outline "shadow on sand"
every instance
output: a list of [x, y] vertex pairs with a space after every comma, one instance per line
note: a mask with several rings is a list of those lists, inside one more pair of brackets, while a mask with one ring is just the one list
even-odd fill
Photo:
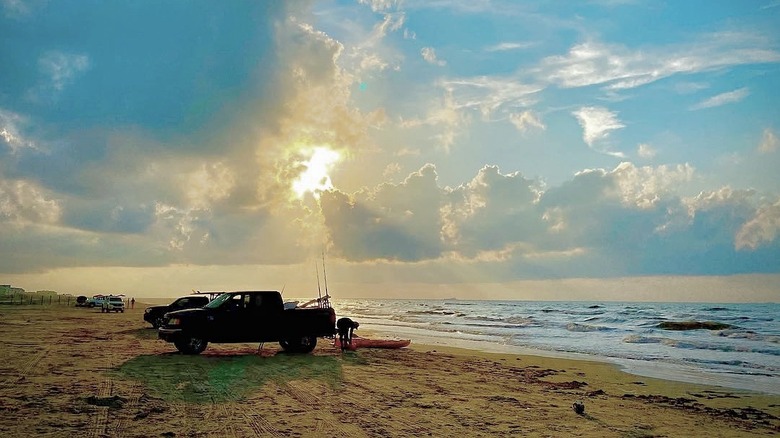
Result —
[[342, 382], [342, 360], [334, 356], [298, 355], [280, 353], [268, 356], [253, 354], [225, 355], [207, 355], [191, 356], [172, 353], [157, 355], [140, 355], [126, 362], [113, 371], [121, 378], [128, 378], [143, 382], [157, 396], [169, 401], [183, 401], [193, 403], [209, 403], [240, 400], [259, 389], [269, 381], [281, 384], [292, 381], [314, 379], [334, 388]]

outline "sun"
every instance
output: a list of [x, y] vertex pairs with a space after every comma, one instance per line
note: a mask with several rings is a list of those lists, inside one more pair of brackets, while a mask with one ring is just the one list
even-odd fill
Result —
[[307, 151], [310, 155], [309, 159], [300, 163], [305, 169], [292, 184], [292, 188], [298, 198], [303, 199], [306, 194], [310, 192], [315, 199], [319, 199], [320, 192], [333, 188], [332, 182], [329, 174], [341, 157], [340, 153], [325, 146], [318, 146]]

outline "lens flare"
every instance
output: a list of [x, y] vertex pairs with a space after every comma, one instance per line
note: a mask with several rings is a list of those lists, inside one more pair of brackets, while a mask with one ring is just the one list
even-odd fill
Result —
[[329, 174], [341, 157], [339, 153], [327, 147], [322, 146], [311, 149], [311, 155], [308, 160], [300, 163], [306, 168], [292, 184], [292, 188], [298, 198], [303, 199], [306, 193], [311, 193], [314, 198], [319, 199], [320, 192], [333, 188], [332, 182]]

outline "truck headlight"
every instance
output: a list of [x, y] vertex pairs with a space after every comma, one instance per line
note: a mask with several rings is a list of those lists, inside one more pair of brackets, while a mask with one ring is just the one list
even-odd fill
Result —
[[181, 321], [179, 318], [170, 318], [167, 323], [167, 325], [173, 326], [180, 325]]

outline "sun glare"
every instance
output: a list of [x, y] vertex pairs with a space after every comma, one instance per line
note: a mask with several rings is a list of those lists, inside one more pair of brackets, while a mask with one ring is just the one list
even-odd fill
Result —
[[300, 163], [306, 168], [292, 184], [292, 188], [298, 198], [303, 198], [307, 193], [311, 193], [316, 199], [319, 199], [320, 192], [333, 188], [332, 182], [329, 174], [335, 164], [340, 158], [340, 153], [329, 148], [320, 146], [312, 149], [310, 160]]

